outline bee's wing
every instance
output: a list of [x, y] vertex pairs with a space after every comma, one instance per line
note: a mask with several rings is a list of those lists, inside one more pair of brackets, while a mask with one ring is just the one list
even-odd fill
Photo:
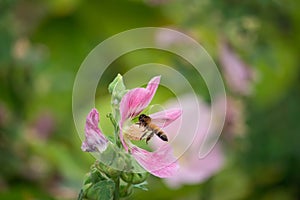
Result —
[[151, 117], [151, 122], [156, 125], [160, 127], [161, 128], [167, 127], [167, 126], [179, 117], [181, 116], [182, 112], [182, 110], [180, 109], [174, 108], [176, 109], [170, 109], [162, 111], [148, 115]]

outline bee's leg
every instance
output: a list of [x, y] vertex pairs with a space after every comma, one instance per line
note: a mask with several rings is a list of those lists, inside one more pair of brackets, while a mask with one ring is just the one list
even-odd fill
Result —
[[147, 138], [146, 140], [146, 144], [148, 144], [148, 141], [153, 137], [154, 133], [153, 131]]
[[139, 129], [141, 125], [141, 123], [140, 122], [136, 122], [135, 124], [139, 125]]
[[147, 132], [147, 130], [140, 138], [140, 140], [144, 140], [142, 139], [146, 136]]

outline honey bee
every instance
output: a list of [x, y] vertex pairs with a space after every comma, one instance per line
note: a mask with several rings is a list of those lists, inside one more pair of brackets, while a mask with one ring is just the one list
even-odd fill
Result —
[[148, 116], [144, 114], [140, 114], [138, 120], [140, 121], [136, 123], [138, 124], [138, 125], [144, 128], [144, 132], [142, 136], [141, 135], [140, 140], [144, 140], [142, 139], [146, 138], [146, 143], [148, 143], [148, 142], [153, 136], [155, 133], [161, 140], [166, 141], [168, 141], [167, 135], [162, 131], [160, 127], [159, 127], [150, 121], [152, 121], [151, 117]]

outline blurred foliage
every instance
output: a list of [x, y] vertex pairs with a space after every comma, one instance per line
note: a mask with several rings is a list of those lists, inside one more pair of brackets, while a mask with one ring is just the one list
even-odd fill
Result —
[[[185, 186], [177, 190], [169, 190], [160, 180], [153, 177], [149, 180], [149, 192], [137, 190], [132, 198], [137, 199], [294, 199], [300, 199], [299, 184], [300, 153], [299, 149], [300, 87], [299, 65], [300, 39], [300, 1], [258, 0], [247, 0], [243, 1], [231, 0], [123, 0], [101, 1], [65, 0], [42, 1], [32, 0], [0, 0], [0, 153], [0, 199], [74, 199], [78, 194], [84, 175], [93, 162], [93, 158], [80, 150], [81, 142], [75, 130], [72, 117], [71, 102], [73, 82], [77, 71], [84, 58], [98, 43], [115, 34], [132, 28], [150, 26], [170, 27], [189, 34], [201, 43], [218, 63], [218, 46], [221, 39], [226, 38], [245, 61], [259, 72], [255, 93], [245, 101], [247, 105], [248, 133], [243, 137], [235, 139], [230, 145], [224, 144], [228, 160], [225, 169], [205, 183], [192, 186]], [[171, 65], [191, 77], [193, 72], [185, 63], [168, 54], [147, 50], [143, 52], [133, 52], [118, 59], [107, 69], [99, 84], [96, 98], [103, 118], [109, 109], [108, 84], [118, 73], [123, 73], [132, 67], [145, 62], [156, 62]], [[105, 126], [105, 118], [101, 125], [106, 133], [111, 130]], [[193, 84], [197, 85], [201, 79], [192, 78]], [[166, 100], [162, 95], [157, 101]]]

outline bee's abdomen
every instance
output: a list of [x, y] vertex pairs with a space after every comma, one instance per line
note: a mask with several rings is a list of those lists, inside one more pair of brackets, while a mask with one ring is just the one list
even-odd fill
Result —
[[163, 131], [159, 131], [159, 133], [158, 131], [156, 135], [161, 139], [164, 141], [168, 141], [168, 139], [166, 135]]

